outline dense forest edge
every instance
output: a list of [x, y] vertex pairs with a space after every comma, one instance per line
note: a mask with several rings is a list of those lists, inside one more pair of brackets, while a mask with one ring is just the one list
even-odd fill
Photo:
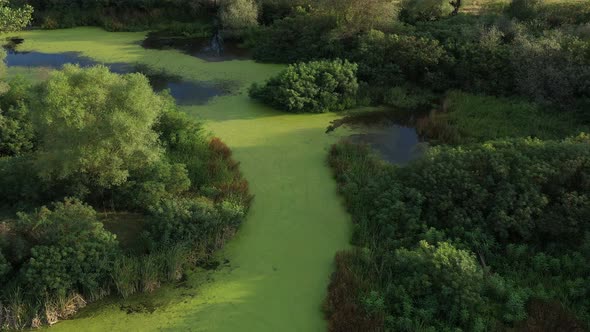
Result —
[[[327, 158], [354, 224], [353, 249], [338, 253], [324, 308], [330, 331], [587, 331], [590, 327], [590, 212], [589, 151], [590, 67], [590, 5], [586, 1], [526, 0], [497, 1], [389, 0], [269, 0], [69, 1], [2, 1], [0, 14], [8, 18], [2, 31], [17, 31], [30, 25], [50, 29], [92, 25], [111, 31], [152, 31], [178, 39], [210, 38], [236, 42], [260, 62], [289, 64], [279, 75], [249, 88], [249, 97], [289, 114], [336, 112], [363, 118], [362, 108], [394, 117], [407, 118], [431, 147], [418, 159], [406, 165], [390, 165], [368, 147], [345, 140], [332, 148]], [[4, 219], [0, 231], [1, 325], [15, 329], [49, 324], [72, 315], [80, 306], [113, 293], [125, 297], [182, 278], [184, 269], [204, 264], [234, 234], [245, 216], [252, 198], [228, 147], [176, 109], [173, 99], [165, 92], [156, 94], [142, 74], [117, 75], [100, 66], [86, 69], [68, 65], [37, 85], [18, 78], [4, 82], [0, 103], [0, 182]], [[141, 218], [144, 227], [128, 241], [117, 240], [105, 226], [104, 219]], [[100, 143], [83, 139], [90, 135], [104, 137]]]

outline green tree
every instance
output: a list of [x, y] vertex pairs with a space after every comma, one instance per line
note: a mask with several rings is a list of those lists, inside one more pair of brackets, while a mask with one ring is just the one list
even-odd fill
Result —
[[454, 2], [446, 0], [403, 0], [402, 5], [402, 9], [400, 12], [400, 19], [407, 22], [412, 23], [423, 21], [433, 21], [454, 13], [454, 10], [458, 8]]
[[226, 0], [222, 3], [219, 15], [224, 31], [232, 36], [238, 36], [242, 34], [247, 30], [258, 25], [258, 6], [254, 0]]
[[33, 120], [34, 126], [39, 135], [40, 144], [37, 156], [37, 164], [40, 176], [48, 181], [77, 178], [84, 183], [106, 188], [122, 184], [133, 170], [141, 169], [161, 158], [162, 153], [157, 134], [153, 129], [155, 122], [165, 109], [171, 106], [169, 100], [154, 93], [146, 77], [140, 74], [118, 75], [109, 72], [108, 68], [101, 66], [85, 69], [68, 64], [62, 71], [53, 72], [48, 80], [42, 84], [38, 92], [37, 101], [34, 105]]
[[18, 31], [24, 28], [29, 25], [32, 19], [33, 10], [32, 6], [28, 5], [18, 8], [13, 8], [9, 6], [9, 0], [0, 0], [0, 32], [9, 32]]
[[338, 27], [337, 31], [340, 36], [351, 36], [359, 32], [366, 32], [372, 29], [383, 28], [393, 23], [397, 14], [392, 0], [366, 0], [362, 1], [354, 0], [321, 0], [320, 3], [321, 10], [325, 12], [329, 15], [333, 15], [337, 19]]

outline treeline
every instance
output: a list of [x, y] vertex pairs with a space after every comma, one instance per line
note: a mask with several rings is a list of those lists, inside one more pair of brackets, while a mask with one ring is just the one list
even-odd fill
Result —
[[285, 17], [258, 28], [250, 36], [248, 43], [254, 49], [254, 56], [258, 61], [288, 63], [340, 58], [358, 64], [358, 78], [361, 83], [359, 94], [361, 103], [383, 104], [391, 90], [400, 87], [413, 90], [417, 87], [441, 93], [450, 89], [461, 89], [469, 92], [508, 96], [520, 95], [539, 103], [563, 110], [582, 110], [588, 107], [590, 88], [584, 83], [590, 80], [590, 45], [587, 32], [587, 24], [590, 20], [590, 5], [579, 3], [575, 5], [542, 5], [537, 1], [515, 1], [502, 12], [482, 15], [450, 15], [452, 8], [446, 1], [404, 1], [399, 9], [389, 8], [390, 1], [372, 1], [360, 4], [350, 1], [341, 0], [342, 13], [327, 10], [320, 5], [316, 7], [301, 7]]
[[[0, 182], [2, 217], [0, 229], [0, 329], [18, 329], [55, 323], [72, 315], [86, 303], [114, 293], [126, 297], [136, 292], [150, 292], [166, 282], [179, 280], [187, 269], [210, 262], [212, 255], [235, 233], [245, 216], [252, 198], [229, 148], [218, 139], [208, 136], [199, 124], [178, 110], [168, 93], [156, 94], [142, 74], [116, 75], [103, 66], [84, 69], [69, 65], [58, 71], [52, 72], [48, 80], [35, 87], [20, 78], [9, 81], [7, 92], [0, 96]], [[139, 227], [139, 231], [119, 240], [111, 230]]]
[[35, 12], [33, 24], [47, 29], [66, 28], [81, 26], [100, 26], [110, 31], [139, 31], [154, 28], [174, 28], [181, 32], [196, 34], [210, 34], [211, 27], [203, 24], [210, 23], [212, 14], [216, 12], [219, 2], [214, 0], [166, 0], [162, 1], [146, 0], [102, 0], [98, 1], [84, 0], [67, 1], [63, 0], [13, 0], [15, 5], [28, 4], [35, 8]]

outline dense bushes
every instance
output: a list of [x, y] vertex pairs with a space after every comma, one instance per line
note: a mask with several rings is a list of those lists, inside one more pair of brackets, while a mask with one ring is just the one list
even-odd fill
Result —
[[195, 23], [195, 20], [202, 20], [211, 10], [215, 10], [214, 2], [207, 0], [169, 0], [163, 1], [141, 0], [128, 1], [112, 0], [96, 1], [88, 0], [66, 1], [42, 0], [16, 0], [17, 3], [27, 3], [35, 8], [34, 20], [36, 25], [49, 29], [64, 28], [69, 28], [77, 26], [96, 25], [111, 31], [132, 30], [143, 30], [173, 23], [175, 21], [190, 23]]
[[337, 27], [336, 19], [332, 17], [319, 15], [313, 15], [305, 13], [298, 13], [296, 15], [277, 20], [270, 26], [264, 26], [254, 31], [248, 38], [248, 45], [253, 46], [253, 57], [257, 60], [265, 62], [282, 63], [292, 63], [300, 61], [319, 60], [317, 59], [335, 57], [340, 53], [334, 48], [339, 46], [329, 36], [330, 32]]
[[[590, 153], [587, 136], [561, 141], [541, 141], [529, 139], [500, 141], [459, 148], [438, 147], [430, 150], [424, 158], [402, 168], [384, 164], [364, 148], [345, 143], [335, 146], [331, 154], [330, 161], [355, 221], [354, 244], [367, 249], [356, 253], [359, 259], [349, 259], [350, 267], [362, 285], [348, 301], [364, 308], [365, 317], [382, 317], [382, 329], [414, 330], [419, 327], [428, 330], [462, 329], [472, 331], [491, 329], [500, 324], [508, 326], [526, 318], [527, 304], [534, 299], [550, 303], [559, 302], [578, 316], [569, 323], [582, 328], [590, 321], [588, 297], [589, 288], [581, 285], [588, 284], [590, 272], [583, 261], [589, 259], [588, 244], [590, 225], [588, 221], [590, 188], [586, 180]], [[331, 318], [337, 319], [339, 309], [331, 307]]]
[[234, 37], [239, 36], [250, 29], [258, 25], [258, 6], [254, 0], [225, 0], [222, 4], [219, 13], [219, 17], [224, 31], [224, 35]]
[[356, 77], [357, 66], [347, 61], [335, 60], [333, 61], [316, 61], [292, 65], [287, 69], [261, 86], [254, 84], [250, 90], [250, 96], [260, 100], [278, 109], [282, 109], [289, 112], [299, 113], [304, 112], [321, 113], [331, 111], [340, 111], [354, 106], [356, 102], [356, 95], [358, 91], [358, 85]]
[[400, 85], [407, 81], [435, 86], [439, 85], [439, 72], [448, 60], [445, 51], [436, 40], [421, 37], [387, 34], [377, 31], [372, 31], [359, 38], [357, 47], [355, 47], [351, 56], [352, 60], [359, 64], [359, 79], [377, 86], [391, 86]]
[[400, 19], [407, 22], [412, 23], [420, 21], [433, 21], [449, 15], [453, 9], [452, 5], [448, 1], [440, 0], [404, 0], [402, 3], [402, 9], [400, 12]]
[[[277, 20], [271, 25], [259, 29], [249, 43], [254, 49], [254, 57], [259, 61], [292, 63], [300, 61], [341, 58], [359, 64], [358, 79], [374, 89], [388, 88], [409, 83], [436, 90], [441, 92], [451, 88], [502, 96], [522, 95], [534, 101], [565, 109], [584, 109], [590, 94], [590, 90], [586, 85], [590, 60], [588, 56], [589, 43], [583, 32], [584, 25], [590, 18], [576, 17], [566, 23], [559, 23], [557, 27], [544, 21], [525, 22], [511, 21], [504, 16], [483, 15], [479, 16], [458, 15], [434, 21], [426, 20], [404, 25], [392, 25], [380, 31], [358, 31], [353, 34], [342, 34], [346, 29], [338, 15], [319, 9]], [[428, 1], [413, 1], [417, 8]], [[383, 97], [377, 95], [373, 103], [379, 103]], [[450, 6], [446, 0], [441, 5]], [[563, 22], [568, 20], [559, 16]]]
[[[59, 319], [69, 317], [88, 301], [99, 299], [114, 291], [125, 297], [137, 292], [152, 291], [165, 282], [179, 280], [186, 268], [208, 262], [214, 253], [234, 234], [244, 218], [252, 197], [229, 148], [218, 139], [209, 137], [196, 122], [178, 111], [168, 93], [154, 94], [145, 76], [138, 74], [116, 75], [101, 66], [85, 69], [67, 65], [63, 70], [52, 73], [48, 80], [32, 90], [13, 82], [8, 93], [0, 97], [0, 105], [22, 103], [22, 117], [13, 117], [17, 125], [29, 124], [29, 113], [33, 118], [35, 148], [0, 158], [0, 204], [6, 213], [20, 211], [16, 220], [9, 219], [0, 224], [0, 280], [7, 280], [0, 289], [0, 308], [0, 323], [1, 328], [20, 328], [54, 323]], [[94, 208], [99, 208], [107, 215], [125, 211], [137, 216], [141, 223], [130, 248], [117, 243], [114, 235], [97, 218]]]
[[[67, 199], [63, 202], [55, 203], [52, 209], [42, 207], [38, 212], [30, 214], [20, 213], [8, 239], [8, 250], [10, 254], [12, 269], [16, 274], [11, 280], [14, 286], [19, 285], [28, 295], [45, 294], [49, 296], [64, 296], [73, 291], [82, 293], [87, 295], [105, 285], [108, 280], [112, 262], [117, 248], [117, 243], [114, 235], [104, 229], [102, 224], [97, 219], [96, 214], [91, 207], [73, 199]], [[20, 249], [18, 252], [10, 251]]]
[[[0, 157], [5, 156], [17, 156], [32, 151], [34, 146], [34, 132], [28, 110], [23, 99], [19, 96], [14, 96], [19, 88], [20, 81], [14, 79], [9, 85], [9, 91], [0, 97]], [[15, 100], [10, 100], [14, 97], [18, 98]]]

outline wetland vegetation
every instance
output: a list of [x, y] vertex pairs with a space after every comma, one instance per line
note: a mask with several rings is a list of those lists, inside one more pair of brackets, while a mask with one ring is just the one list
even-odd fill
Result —
[[590, 230], [588, 109], [590, 105], [590, 4], [576, 0], [288, 0], [100, 0], [0, 0], [0, 27], [7, 51], [0, 89], [0, 329], [23, 329], [48, 325], [59, 331], [148, 330], [253, 331], [587, 331], [590, 327]]

